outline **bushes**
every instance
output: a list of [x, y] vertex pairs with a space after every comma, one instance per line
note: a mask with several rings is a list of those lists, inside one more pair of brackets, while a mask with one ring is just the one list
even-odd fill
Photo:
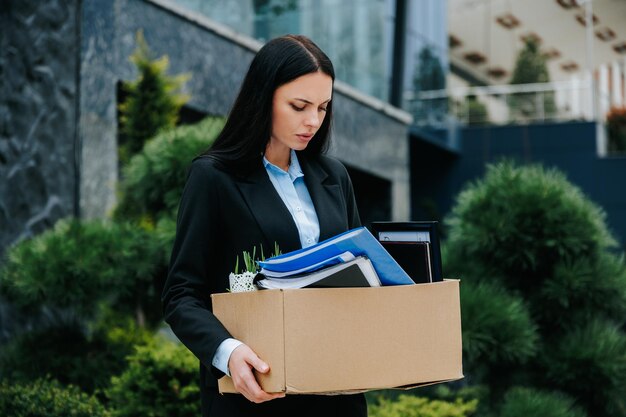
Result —
[[142, 220], [152, 224], [163, 218], [174, 219], [178, 204], [186, 178], [188, 166], [193, 158], [211, 145], [223, 127], [224, 119], [220, 118], [209, 117], [194, 125], [180, 127], [160, 134], [148, 142], [141, 153], [132, 158], [129, 164], [124, 170], [124, 181], [120, 187], [121, 198], [115, 213], [115, 218]]
[[39, 379], [28, 385], [12, 384], [5, 381], [0, 383], [0, 415], [9, 417], [109, 417], [110, 415], [96, 398], [80, 392], [75, 386], [63, 387], [57, 381], [43, 379]]
[[380, 398], [379, 403], [375, 404], [369, 406], [368, 415], [371, 417], [464, 417], [473, 415], [476, 410], [477, 400], [466, 402], [460, 399], [453, 402], [435, 400], [403, 394], [394, 401], [384, 398]]
[[[462, 310], [465, 365], [472, 383], [489, 385], [492, 405], [501, 404], [508, 389], [516, 385], [526, 385], [537, 390], [547, 387], [557, 387], [576, 399], [590, 416], [626, 416], [623, 394], [626, 390], [626, 271], [623, 257], [615, 254], [616, 243], [606, 227], [604, 212], [590, 201], [559, 172], [536, 166], [519, 167], [507, 162], [489, 166], [485, 178], [470, 185], [461, 193], [447, 223], [449, 227], [445, 251], [447, 274], [462, 278]], [[547, 399], [543, 405], [548, 408], [557, 403]]]
[[16, 337], [3, 347], [0, 356], [0, 374], [5, 378], [26, 383], [44, 375], [48, 375], [62, 383], [76, 385], [86, 392], [92, 393], [108, 386], [111, 377], [123, 371], [126, 366], [126, 357], [132, 353], [135, 346], [145, 344], [149, 339], [149, 334], [146, 330], [138, 328], [132, 319], [99, 322], [92, 330], [74, 320], [57, 321]]
[[166, 55], [158, 59], [153, 59], [152, 54], [140, 30], [137, 35], [137, 49], [129, 59], [134, 63], [138, 73], [138, 79], [133, 82], [123, 84], [123, 89], [127, 96], [124, 102], [119, 106], [121, 126], [120, 125], [121, 137], [119, 151], [120, 161], [124, 164], [134, 155], [142, 149], [145, 142], [161, 130], [175, 127], [178, 118], [180, 109], [190, 97], [177, 92], [189, 77], [185, 74], [174, 77], [165, 75], [170, 63]]
[[57, 222], [54, 228], [10, 248], [7, 253], [7, 260], [0, 274], [0, 290], [16, 305], [32, 310], [45, 306], [55, 309], [70, 309], [79, 316], [93, 317], [101, 301], [116, 304], [118, 309], [133, 314], [144, 314], [143, 296], [150, 292], [155, 274], [163, 267], [159, 262], [163, 258], [159, 248], [149, 232], [126, 223], [109, 223], [101, 221], [81, 221], [69, 219]]
[[572, 398], [561, 393], [556, 392], [543, 392], [531, 389], [519, 387], [515, 387], [506, 394], [502, 408], [499, 417], [527, 417], [531, 416], [552, 417], [586, 417], [584, 411], [577, 406]]
[[470, 364], [483, 363], [500, 363], [512, 364], [523, 363], [536, 354], [538, 338], [537, 329], [531, 318], [526, 305], [522, 299], [508, 293], [494, 283], [484, 282], [477, 284], [470, 282], [464, 283], [461, 294], [462, 318], [468, 317], [472, 320], [463, 320], [462, 335], [466, 357]]
[[136, 352], [128, 358], [128, 368], [118, 377], [112, 378], [111, 386], [107, 391], [107, 395], [110, 400], [112, 409], [112, 415], [119, 417], [177, 417], [196, 416], [200, 415], [200, 402], [199, 389], [197, 382], [198, 360], [183, 346], [158, 337], [154, 342], [148, 345], [137, 347]]

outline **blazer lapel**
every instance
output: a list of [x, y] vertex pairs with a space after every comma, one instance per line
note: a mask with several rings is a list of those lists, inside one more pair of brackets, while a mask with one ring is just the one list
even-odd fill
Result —
[[331, 183], [329, 176], [322, 166], [313, 159], [309, 159], [299, 154], [298, 158], [303, 172], [306, 185], [315, 207], [320, 227], [320, 234], [319, 241], [327, 239], [337, 234], [337, 226], [344, 223], [338, 213], [338, 208], [341, 207], [341, 190], [339, 184]]
[[236, 183], [249, 209], [255, 218], [258, 225], [266, 239], [269, 251], [273, 251], [274, 243], [278, 243], [280, 250], [284, 253], [301, 248], [298, 230], [293, 218], [271, 182], [264, 167], [261, 162], [249, 175], [238, 179]]

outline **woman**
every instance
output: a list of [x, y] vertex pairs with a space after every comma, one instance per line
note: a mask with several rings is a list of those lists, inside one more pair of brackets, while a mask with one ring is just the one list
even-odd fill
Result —
[[[252, 372], [253, 368], [262, 373], [269, 372], [269, 366], [247, 346], [234, 339], [211, 312], [210, 294], [224, 291], [229, 287], [228, 276], [234, 269], [236, 257], [256, 246], [268, 255], [277, 243], [283, 253], [305, 247], [360, 225], [351, 182], [342, 163], [323, 155], [328, 146], [332, 109], [333, 67], [327, 56], [307, 37], [288, 35], [269, 41], [254, 58], [223, 130], [207, 153], [195, 159], [191, 166], [179, 209], [176, 238], [163, 297], [165, 318], [181, 341], [200, 359], [200, 377], [203, 416], [266, 416], [273, 415], [366, 416], [367, 408], [363, 394], [328, 396], [270, 394], [262, 391]], [[236, 387], [242, 395], [217, 393], [217, 379], [225, 374], [230, 374]]]

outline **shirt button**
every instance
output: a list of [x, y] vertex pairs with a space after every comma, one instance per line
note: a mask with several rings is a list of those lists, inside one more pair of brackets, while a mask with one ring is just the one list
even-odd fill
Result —
[[307, 239], [307, 243], [311, 243], [312, 241], [312, 239]]
[[301, 207], [296, 207], [296, 209], [298, 212], [301, 211]]

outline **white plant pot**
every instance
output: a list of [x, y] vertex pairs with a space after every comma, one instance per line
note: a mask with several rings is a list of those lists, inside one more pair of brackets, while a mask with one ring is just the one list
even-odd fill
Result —
[[243, 292], [254, 291], [258, 288], [252, 283], [257, 273], [247, 272], [243, 273], [239, 274], [230, 273], [229, 277], [230, 285], [230, 291], [234, 293], [237, 292]]

